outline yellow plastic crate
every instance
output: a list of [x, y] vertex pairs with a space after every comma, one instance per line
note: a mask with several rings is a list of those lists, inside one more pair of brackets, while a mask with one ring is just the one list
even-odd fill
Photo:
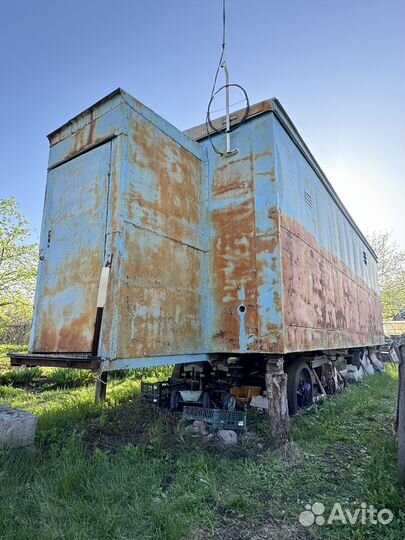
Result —
[[253, 396], [262, 395], [263, 391], [262, 387], [256, 386], [242, 386], [240, 387], [234, 387], [230, 389], [231, 394], [235, 396], [239, 402], [244, 403], [249, 403]]

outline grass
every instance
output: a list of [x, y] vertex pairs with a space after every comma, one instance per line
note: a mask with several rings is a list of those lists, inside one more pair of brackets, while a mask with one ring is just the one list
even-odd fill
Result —
[[31, 368], [27, 368], [23, 367], [23, 368], [17, 370], [11, 370], [4, 373], [0, 373], [0, 384], [21, 385], [26, 385], [36, 380], [40, 379], [43, 374], [42, 368], [37, 367]]
[[[36, 391], [58, 389], [56, 388], [65, 389], [78, 388], [95, 382], [95, 375], [87, 370], [83, 370], [70, 368], [41, 368], [37, 367], [31, 368], [22, 367], [16, 368], [10, 368], [10, 361], [8, 357], [2, 355], [2, 354], [22, 349], [15, 346], [0, 345], [0, 385], [5, 385], [17, 387], [25, 387], [30, 384]], [[130, 379], [138, 382], [144, 379], [151, 379], [168, 378], [171, 374], [172, 370], [172, 366], [157, 367], [127, 370], [121, 370], [111, 373], [110, 380], [114, 380]]]
[[7, 354], [13, 352], [25, 352], [29, 349], [27, 345], [18, 345], [0, 344], [0, 358], [4, 361]]
[[[266, 417], [251, 415], [247, 422], [256, 429], [247, 434], [237, 448], [224, 448], [213, 442], [207, 443], [186, 433], [174, 415], [148, 407], [139, 401], [139, 373], [121, 374], [109, 382], [107, 403], [101, 407], [94, 404], [94, 386], [85, 380], [80, 387], [45, 389], [35, 392], [9, 385], [0, 387], [0, 402], [35, 412], [39, 417], [36, 449], [0, 453], [0, 538], [10, 540], [108, 540], [144, 540], [217, 539], [340, 540], [400, 540], [405, 535], [404, 494], [398, 484], [396, 464], [396, 442], [390, 430], [398, 385], [394, 369], [388, 369], [386, 373], [368, 378], [365, 382], [326, 402], [322, 406], [292, 420], [292, 444], [280, 451], [270, 451]], [[378, 508], [389, 508], [395, 515], [394, 521], [387, 526], [347, 525], [301, 526], [297, 518], [307, 503], [322, 502], [329, 512], [336, 501], [354, 510], [363, 501]], [[165, 378], [167, 372], [155, 370], [142, 375]]]
[[75, 388], [94, 382], [94, 378], [91, 372], [87, 370], [57, 368], [52, 371], [49, 376], [49, 380], [51, 385], [64, 389], [71, 388]]

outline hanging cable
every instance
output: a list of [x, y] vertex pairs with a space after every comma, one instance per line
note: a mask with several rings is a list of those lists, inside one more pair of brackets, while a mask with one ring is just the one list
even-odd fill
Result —
[[215, 146], [212, 140], [209, 128], [209, 108], [212, 102], [215, 91], [217, 81], [219, 72], [224, 59], [226, 42], [226, 0], [223, 0], [222, 11], [222, 40], [221, 53], [220, 57], [216, 71], [212, 88], [209, 103], [207, 109], [206, 118], [206, 122], [205, 120], [207, 134], [212, 147], [216, 154], [221, 156], [224, 154], [218, 150]]
[[[246, 90], [238, 84], [233, 83], [229, 83], [229, 74], [225, 56], [226, 54], [226, 0], [223, 0], [222, 5], [222, 44], [220, 57], [216, 71], [210, 98], [207, 109], [205, 124], [208, 138], [214, 151], [220, 156], [233, 155], [237, 150], [231, 150], [230, 143], [230, 133], [244, 122], [248, 116], [249, 112], [249, 100]], [[244, 100], [240, 101], [246, 101], [246, 106], [245, 111], [240, 121], [232, 126], [230, 124], [229, 101], [229, 91], [230, 87], [235, 87], [240, 89], [244, 95]], [[225, 127], [221, 129], [216, 129], [212, 122], [210, 108], [216, 96], [225, 88], [226, 94], [226, 118]], [[218, 150], [212, 140], [210, 128], [215, 133], [226, 132], [226, 151], [225, 153]], [[222, 67], [224, 69], [226, 77], [226, 84], [222, 86], [216, 91], [216, 88], [219, 72]]]
[[218, 76], [219, 72], [224, 60], [225, 55], [226, 39], [226, 0], [223, 0], [222, 21], [222, 42], [220, 59], [219, 60], [215, 75], [214, 80], [213, 86], [211, 92], [211, 98], [213, 94], [214, 94], [216, 86]]

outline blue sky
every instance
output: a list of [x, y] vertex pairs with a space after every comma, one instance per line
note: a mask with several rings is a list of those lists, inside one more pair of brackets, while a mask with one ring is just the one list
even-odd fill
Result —
[[[48, 144], [45, 135], [117, 87], [122, 87], [179, 128], [184, 129], [203, 121], [220, 50], [221, 36], [221, 0], [110, 1], [100, 0], [3, 0], [0, 4], [0, 57], [2, 117], [0, 153], [0, 197], [15, 196], [33, 228], [39, 234], [46, 174]], [[354, 218], [363, 230], [392, 229], [397, 241], [405, 248], [405, 3], [401, 0], [287, 0], [277, 2], [261, 0], [228, 0], [228, 59], [232, 80], [241, 84], [248, 90], [251, 103], [275, 96], [279, 98]]]

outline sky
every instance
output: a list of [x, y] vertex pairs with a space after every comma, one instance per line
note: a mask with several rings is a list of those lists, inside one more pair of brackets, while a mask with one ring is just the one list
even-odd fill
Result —
[[[2, 81], [0, 87], [2, 128], [0, 132], [0, 198], [15, 196], [33, 231], [34, 238], [39, 236], [47, 168], [48, 146], [46, 135], [117, 87], [121, 87], [182, 130], [203, 122], [221, 47], [222, 0], [118, 0], [114, 2], [101, 0], [3, 0], [0, 4], [0, 70]], [[391, 230], [396, 241], [405, 249], [405, 1], [399, 0], [227, 0], [227, 57], [232, 81], [245, 86], [251, 103], [272, 97], [279, 99], [356, 222], [363, 231]]]

